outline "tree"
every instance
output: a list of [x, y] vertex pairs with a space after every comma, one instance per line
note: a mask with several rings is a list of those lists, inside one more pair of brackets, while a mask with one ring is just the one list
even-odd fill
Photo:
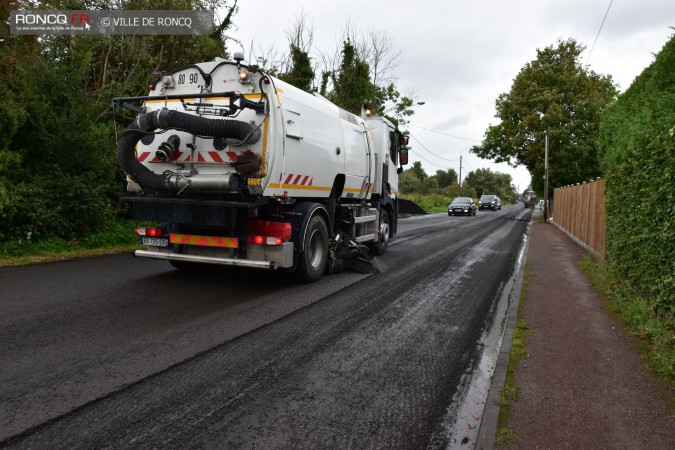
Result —
[[[0, 95], [3, 100], [0, 104], [0, 165], [0, 218], [4, 223], [8, 220], [12, 206], [16, 202], [12, 187], [15, 183], [16, 176], [10, 178], [9, 174], [16, 174], [16, 168], [21, 166], [21, 154], [11, 149], [14, 136], [28, 119], [28, 113], [25, 109], [18, 88], [23, 80], [14, 68], [18, 66], [30, 66], [36, 58], [37, 49], [35, 36], [11, 36], [8, 20], [12, 7], [9, 3], [1, 3], [0, 8], [0, 52]], [[3, 237], [2, 227], [0, 228], [0, 241]]]
[[545, 131], [549, 131], [549, 186], [551, 190], [556, 187], [589, 179], [601, 175], [597, 148], [598, 128], [603, 110], [616, 98], [618, 92], [610, 76], [603, 76], [582, 67], [579, 58], [585, 47], [571, 38], [566, 41], [559, 40], [557, 45], [538, 50], [536, 59], [526, 64], [514, 80], [510, 92], [501, 94], [496, 101], [497, 117], [502, 120], [499, 124], [488, 127], [481, 145], [472, 147], [471, 151], [481, 157], [509, 163], [513, 166], [525, 165], [532, 175], [534, 189], [543, 193]]
[[423, 183], [421, 179], [417, 175], [409, 169], [402, 172], [399, 177], [399, 188], [402, 194], [422, 193], [423, 189]]
[[290, 52], [287, 72], [279, 75], [281, 79], [296, 87], [310, 93], [312, 88], [315, 74], [309, 55], [309, 51], [312, 45], [314, 33], [313, 28], [306, 23], [307, 20], [304, 11], [297, 19], [292, 29], [287, 34], [290, 47]]
[[422, 167], [421, 162], [417, 161], [413, 163], [412, 167], [408, 170], [415, 174], [415, 176], [421, 180], [422, 181], [429, 177], [428, 176]]
[[342, 60], [339, 71], [333, 73], [333, 82], [334, 90], [331, 97], [335, 104], [355, 114], [360, 114], [361, 109], [364, 102], [370, 99], [373, 89], [369, 74], [369, 68], [366, 62], [361, 59], [357, 53], [355, 47], [351, 41], [348, 40], [343, 43]]
[[411, 91], [406, 95], [402, 95], [395, 84], [396, 78], [393, 73], [398, 64], [400, 53], [394, 50], [391, 33], [371, 29], [366, 33], [357, 33], [348, 22], [344, 29], [340, 44], [331, 52], [321, 52], [320, 57], [323, 65], [319, 93], [327, 97], [335, 103], [353, 112], [358, 113], [364, 101], [368, 101], [374, 114], [385, 116], [397, 124], [402, 120], [414, 114], [415, 92]]
[[447, 171], [441, 170], [437, 170], [435, 175], [429, 178], [435, 179], [439, 188], [446, 188], [452, 185], [457, 183], [458, 179], [457, 172], [453, 169], [448, 169]]
[[291, 44], [290, 49], [291, 66], [289, 71], [279, 76], [282, 80], [294, 86], [307, 92], [311, 92], [314, 76], [314, 70], [312, 69], [310, 57], [307, 52], [302, 50], [294, 44]]
[[418, 193], [427, 193], [430, 188], [437, 188], [438, 184], [435, 178], [432, 180], [428, 176], [422, 167], [420, 162], [414, 162], [412, 166], [404, 171], [399, 175], [399, 184], [401, 192], [405, 194]]
[[498, 196], [503, 199], [512, 198], [513, 196], [513, 190], [511, 185], [512, 179], [511, 175], [498, 172], [493, 172], [489, 169], [482, 169], [482, 168], [471, 172], [466, 176], [465, 181], [475, 189], [478, 196], [485, 194], [493, 194]]

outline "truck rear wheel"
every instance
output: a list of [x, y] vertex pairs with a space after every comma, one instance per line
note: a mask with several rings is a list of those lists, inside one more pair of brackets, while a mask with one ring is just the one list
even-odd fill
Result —
[[298, 264], [296, 272], [302, 281], [316, 281], [321, 277], [325, 270], [328, 258], [328, 248], [329, 238], [326, 223], [320, 215], [315, 214], [308, 222], [303, 241], [303, 250], [299, 258]]

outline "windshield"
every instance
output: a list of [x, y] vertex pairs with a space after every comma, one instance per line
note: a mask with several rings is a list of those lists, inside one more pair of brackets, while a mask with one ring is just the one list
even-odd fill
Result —
[[471, 199], [470, 198], [458, 197], [453, 200], [451, 204], [469, 204], [471, 203]]
[[480, 201], [492, 201], [494, 200], [494, 196], [492, 195], [483, 195], [482, 197], [481, 195]]

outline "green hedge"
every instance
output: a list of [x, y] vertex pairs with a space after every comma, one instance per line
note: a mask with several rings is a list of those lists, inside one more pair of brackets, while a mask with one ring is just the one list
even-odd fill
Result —
[[599, 146], [606, 179], [607, 244], [607, 262], [612, 272], [634, 291], [634, 298], [644, 303], [651, 319], [657, 319], [671, 336], [675, 325], [675, 37], [671, 37], [654, 61], [634, 82], [605, 113], [600, 128]]

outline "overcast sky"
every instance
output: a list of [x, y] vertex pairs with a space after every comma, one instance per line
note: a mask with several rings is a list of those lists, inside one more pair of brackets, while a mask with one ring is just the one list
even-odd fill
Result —
[[[319, 52], [333, 51], [339, 43], [346, 24], [350, 23], [354, 30], [365, 33], [370, 29], [389, 32], [396, 49], [400, 50], [396, 84], [403, 94], [416, 91], [416, 100], [426, 104], [416, 107], [409, 129], [412, 135], [411, 163], [419, 160], [427, 174], [432, 175], [439, 169], [453, 168], [459, 173], [459, 157], [463, 156], [462, 177], [474, 169], [485, 168], [511, 174], [515, 185], [522, 192], [530, 183], [530, 173], [523, 167], [514, 168], [479, 158], [469, 152], [469, 147], [480, 143], [488, 126], [499, 122], [495, 116], [495, 101], [499, 94], [509, 91], [514, 78], [526, 63], [536, 58], [536, 50], [555, 45], [558, 39], [573, 38], [587, 47], [581, 58], [596, 72], [612, 76], [623, 92], [649, 64], [674, 32], [670, 27], [675, 26], [675, 0], [613, 0], [610, 8], [610, 0], [461, 0], [400, 1], [396, 0], [343, 0], [330, 2], [315, 0], [239, 0], [239, 12], [232, 18], [235, 25], [227, 34], [242, 43], [248, 60], [251, 48], [268, 50], [274, 48], [280, 53], [288, 51], [287, 34], [302, 12], [314, 30], [314, 41], [310, 57], [318, 58]], [[241, 45], [228, 40], [228, 51], [241, 51]]]

